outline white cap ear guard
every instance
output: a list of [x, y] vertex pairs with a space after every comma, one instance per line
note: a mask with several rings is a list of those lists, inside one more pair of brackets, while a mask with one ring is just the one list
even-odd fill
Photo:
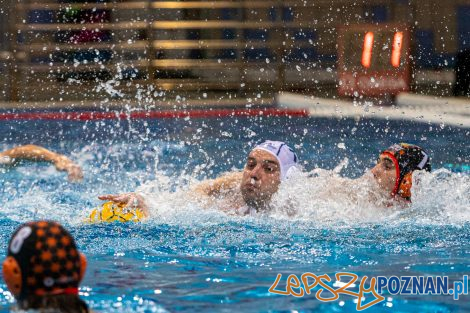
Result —
[[302, 172], [301, 167], [297, 166], [299, 165], [296, 165], [292, 166], [288, 169], [286, 174], [285, 179], [289, 179], [294, 177], [298, 175]]

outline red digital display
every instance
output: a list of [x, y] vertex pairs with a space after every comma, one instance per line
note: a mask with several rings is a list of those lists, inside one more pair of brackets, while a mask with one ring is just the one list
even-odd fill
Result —
[[343, 96], [356, 96], [361, 95], [368, 96], [395, 95], [400, 92], [409, 90], [410, 65], [408, 61], [409, 49], [409, 33], [404, 26], [388, 25], [357, 25], [339, 28], [338, 52], [339, 58], [338, 62], [339, 94]]
[[403, 38], [403, 32], [396, 32], [394, 36], [393, 43], [391, 62], [392, 66], [396, 67], [400, 67], [400, 62], [402, 46]]
[[374, 36], [373, 32], [369, 32], [365, 34], [363, 50], [362, 55], [362, 59], [361, 63], [365, 68], [369, 68], [371, 64], [372, 53], [374, 40]]

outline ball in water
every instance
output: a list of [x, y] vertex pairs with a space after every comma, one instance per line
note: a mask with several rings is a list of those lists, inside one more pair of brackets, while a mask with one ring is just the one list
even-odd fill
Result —
[[125, 207], [127, 205], [110, 201], [103, 204], [101, 208], [95, 208], [91, 213], [89, 217], [89, 221], [93, 223], [102, 222], [139, 222], [144, 216], [143, 211], [137, 208], [133, 208]]

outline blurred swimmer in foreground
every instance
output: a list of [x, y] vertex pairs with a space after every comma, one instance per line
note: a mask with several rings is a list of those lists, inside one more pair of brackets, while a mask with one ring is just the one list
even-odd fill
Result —
[[421, 147], [414, 145], [403, 143], [393, 145], [385, 150], [380, 154], [376, 166], [370, 170], [381, 189], [388, 193], [395, 199], [401, 201], [409, 202], [411, 199], [412, 175], [414, 171], [421, 170], [431, 171], [430, 157]]
[[17, 301], [18, 310], [37, 310], [37, 312], [82, 313], [90, 312], [85, 302], [78, 297], [78, 286], [85, 273], [86, 267], [86, 257], [78, 251], [72, 236], [58, 223], [46, 221], [25, 223], [19, 227], [12, 236], [8, 247], [7, 256], [3, 264], [3, 276], [8, 288]]
[[[198, 198], [216, 198], [226, 200], [223, 210], [243, 215], [255, 212], [259, 212], [268, 211], [270, 203], [272, 197], [278, 190], [280, 183], [288, 178], [291, 173], [297, 168], [298, 162], [297, 156], [293, 150], [283, 142], [277, 141], [267, 141], [255, 146], [248, 156], [244, 171], [226, 174], [216, 179], [203, 182], [190, 191], [192, 195]], [[126, 206], [142, 209], [148, 216], [148, 209], [143, 196], [136, 193], [128, 193], [117, 195], [103, 195], [98, 198], [102, 200], [109, 200], [115, 202], [128, 204]]]
[[64, 171], [68, 173], [68, 179], [73, 182], [80, 181], [83, 177], [83, 173], [81, 167], [65, 156], [51, 151], [39, 146], [33, 145], [26, 145], [24, 146], [19, 146], [0, 153], [0, 165], [14, 165], [21, 160], [38, 161], [50, 162], [55, 166], [58, 171]]

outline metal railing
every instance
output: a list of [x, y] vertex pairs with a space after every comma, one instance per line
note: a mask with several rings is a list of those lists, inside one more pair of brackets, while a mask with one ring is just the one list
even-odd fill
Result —
[[7, 101], [13, 97], [12, 93], [11, 82], [10, 78], [13, 77], [12, 68], [11, 63], [12, 65], [12, 58], [13, 56], [11, 52], [7, 51], [0, 51], [0, 101]]
[[198, 94], [216, 92], [224, 92], [231, 97], [244, 97], [249, 93], [256, 96], [264, 96], [280, 90], [313, 88], [335, 83], [336, 25], [354, 22], [357, 15], [362, 12], [362, 6], [352, 1], [338, 1], [334, 4], [330, 1], [279, 0], [147, 1], [122, 1], [87, 3], [82, 2], [23, 0], [17, 5], [18, 19], [15, 27], [17, 35], [15, 77], [11, 86], [21, 86], [21, 90], [13, 88], [13, 100], [30, 100], [93, 99], [110, 96], [106, 88], [94, 88], [103, 82], [131, 98], [138, 88], [168, 93], [181, 94], [188, 92]]
[[[314, 33], [327, 33], [334, 39], [335, 28], [325, 24], [318, 26], [316, 20], [300, 15], [294, 16], [293, 7], [298, 11], [319, 9], [319, 2], [265, 0], [213, 1], [130, 1], [87, 3], [73, 2], [51, 2], [24, 0], [17, 5], [19, 19], [15, 27], [18, 37], [15, 49], [17, 65], [12, 86], [22, 86], [21, 91], [15, 89], [12, 93], [13, 100], [31, 100], [92, 99], [109, 96], [104, 88], [96, 89], [97, 84], [111, 81], [113, 87], [131, 96], [139, 88], [178, 93], [193, 92], [206, 94], [213, 91], [226, 91], [235, 97], [244, 97], [248, 91], [263, 96], [278, 90], [300, 88], [317, 83], [326, 75], [314, 75], [320, 71], [333, 79], [331, 72], [325, 69], [335, 66], [335, 59], [320, 61], [314, 59], [318, 54]], [[330, 40], [331, 49], [325, 55], [334, 55], [335, 43]], [[302, 69], [306, 74], [302, 78], [298, 74]]]

